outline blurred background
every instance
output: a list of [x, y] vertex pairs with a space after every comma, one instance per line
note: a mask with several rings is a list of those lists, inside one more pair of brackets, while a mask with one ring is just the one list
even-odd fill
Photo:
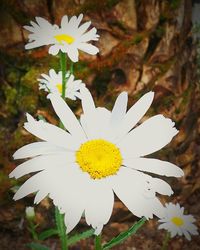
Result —
[[[179, 179], [173, 178], [167, 178], [175, 193], [171, 198], [161, 196], [162, 203], [170, 201], [178, 202], [185, 207], [187, 213], [193, 214], [197, 220], [197, 225], [200, 226], [200, 136], [200, 50], [199, 37], [200, 1], [180, 0], [53, 0], [1, 0], [0, 5], [0, 149], [0, 250], [6, 250], [17, 249], [21, 250], [28, 249], [26, 244], [32, 241], [25, 215], [25, 207], [33, 205], [34, 194], [14, 203], [12, 198], [16, 190], [26, 178], [22, 178], [18, 181], [8, 178], [8, 174], [21, 162], [12, 160], [12, 155], [19, 147], [37, 140], [23, 129], [26, 111], [36, 118], [43, 118], [56, 125], [58, 121], [44, 91], [39, 91], [37, 78], [43, 73], [47, 73], [50, 68], [59, 69], [59, 58], [49, 55], [47, 46], [29, 51], [25, 51], [24, 46], [27, 40], [28, 33], [22, 28], [37, 16], [43, 17], [54, 23], [59, 24], [63, 15], [73, 15], [84, 14], [84, 21], [91, 20], [93, 25], [97, 28], [100, 39], [96, 44], [101, 52], [95, 56], [90, 56], [84, 53], [80, 53], [80, 62], [74, 65], [76, 79], [81, 78], [92, 92], [98, 106], [105, 106], [110, 109], [118, 94], [124, 90], [129, 92], [129, 106], [136, 102], [143, 94], [151, 90], [155, 91], [155, 98], [152, 106], [144, 118], [160, 113], [173, 120], [180, 132], [167, 147], [152, 156], [178, 165], [184, 170], [185, 176]], [[156, 250], [161, 248], [165, 232], [157, 229], [157, 220], [150, 220], [138, 233], [130, 238], [122, 245], [112, 248], [118, 250]], [[128, 229], [137, 219], [125, 207], [117, 198], [110, 222], [103, 229], [103, 242], [107, 241], [121, 232]], [[36, 216], [35, 220], [38, 232], [54, 226], [54, 211], [51, 201], [47, 198], [35, 207]], [[195, 235], [190, 243], [182, 237], [173, 238], [170, 243], [169, 249], [196, 250], [200, 249], [200, 238]], [[87, 239], [71, 247], [70, 250], [81, 249], [93, 249], [93, 239]], [[58, 239], [54, 237], [43, 242], [52, 249], [60, 249]], [[68, 101], [69, 105], [76, 113], [80, 115], [80, 101]], [[82, 231], [88, 228], [82, 219], [74, 231]]]

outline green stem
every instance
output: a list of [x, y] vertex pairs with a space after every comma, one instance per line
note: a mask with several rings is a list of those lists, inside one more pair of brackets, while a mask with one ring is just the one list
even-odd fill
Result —
[[134, 234], [143, 226], [146, 221], [146, 219], [147, 218], [143, 217], [142, 218], [126, 231], [121, 233], [117, 236], [110, 240], [110, 241], [103, 245], [103, 250], [106, 250], [111, 248], [119, 244], [120, 244], [129, 237]]
[[33, 239], [37, 241], [38, 239], [38, 235], [35, 229], [37, 226], [38, 225], [35, 225], [30, 219], [29, 221], [29, 230], [31, 233]]
[[70, 74], [73, 74], [74, 70], [74, 65], [73, 61], [71, 61], [70, 66]]
[[95, 235], [95, 250], [102, 250], [101, 239], [101, 235], [97, 235], [99, 236]]
[[66, 83], [66, 53], [64, 53], [60, 51], [60, 63], [62, 74], [62, 98], [65, 99]]
[[[61, 243], [61, 248], [62, 250], [66, 250], [68, 249], [67, 240], [66, 229], [64, 221], [64, 217], [63, 214], [60, 214], [59, 210], [56, 206], [55, 208], [55, 216], [57, 228]], [[66, 62], [66, 53], [64, 53], [60, 51], [60, 65], [62, 73], [62, 98], [65, 99], [66, 85], [66, 69], [67, 71]], [[64, 127], [61, 121], [59, 123], [59, 127], [61, 128], [65, 128]]]
[[55, 209], [55, 215], [57, 228], [61, 243], [61, 249], [64, 250], [68, 250], [67, 241], [66, 228], [64, 222], [64, 216], [61, 214], [60, 213], [58, 208], [56, 206]]
[[165, 237], [163, 241], [163, 244], [161, 250], [167, 250], [168, 249], [168, 245], [170, 238], [170, 234], [168, 231], [165, 235]]

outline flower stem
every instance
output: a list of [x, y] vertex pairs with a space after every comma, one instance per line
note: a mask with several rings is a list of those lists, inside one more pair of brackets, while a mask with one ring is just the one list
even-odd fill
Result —
[[37, 225], [35, 225], [30, 219], [29, 222], [29, 227], [28, 228], [31, 233], [33, 239], [37, 241], [38, 239], [38, 235], [35, 229], [36, 229]]
[[168, 249], [168, 245], [170, 238], [170, 234], [168, 231], [165, 235], [165, 237], [163, 241], [163, 244], [161, 250], [167, 250]]
[[[66, 250], [68, 249], [67, 242], [66, 228], [65, 226], [63, 213], [62, 215], [57, 207], [55, 207], [55, 214], [56, 224], [61, 243], [61, 248], [62, 250]], [[64, 53], [60, 51], [60, 65], [62, 73], [62, 98], [65, 99], [66, 85], [66, 69], [67, 71], [66, 62], [66, 53]], [[59, 127], [61, 128], [65, 128], [64, 127], [61, 121], [59, 123]]]
[[70, 74], [73, 74], [74, 70], [74, 65], [73, 61], [71, 61], [70, 66]]
[[57, 228], [61, 243], [61, 249], [64, 250], [68, 250], [67, 241], [66, 228], [64, 222], [64, 216], [61, 214], [60, 213], [58, 208], [56, 206], [55, 209], [55, 215]]
[[66, 85], [66, 53], [64, 53], [60, 51], [60, 63], [62, 74], [62, 98], [65, 99]]
[[101, 239], [101, 235], [97, 235], [99, 236], [95, 235], [95, 250], [102, 250]]

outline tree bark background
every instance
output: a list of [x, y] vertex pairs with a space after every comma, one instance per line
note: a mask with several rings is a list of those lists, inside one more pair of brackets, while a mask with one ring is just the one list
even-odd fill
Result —
[[[44, 92], [38, 90], [38, 84], [37, 79], [41, 73], [46, 73], [52, 67], [58, 70], [59, 66], [58, 59], [49, 55], [44, 47], [26, 52], [24, 48], [28, 33], [22, 28], [37, 16], [45, 17], [50, 21], [59, 24], [63, 14], [72, 15], [84, 14], [84, 21], [91, 20], [100, 35], [100, 40], [96, 43], [101, 52], [96, 56], [91, 56], [81, 53], [81, 62], [75, 65], [75, 76], [83, 80], [94, 95], [98, 105], [111, 107], [119, 92], [128, 90], [130, 106], [139, 99], [142, 95], [150, 90], [155, 91], [155, 98], [152, 106], [143, 119], [144, 120], [150, 116], [160, 113], [173, 120], [180, 132], [169, 145], [154, 155], [154, 157], [175, 163], [184, 170], [185, 176], [180, 179], [168, 179], [174, 191], [174, 195], [170, 198], [164, 197], [162, 201], [178, 201], [185, 207], [187, 211], [196, 217], [198, 226], [200, 223], [200, 206], [199, 202], [200, 196], [200, 136], [200, 95], [196, 61], [197, 51], [192, 35], [192, 1], [188, 0], [85, 0], [34, 0], [1, 0], [0, 7], [0, 64], [0, 149], [0, 200], [1, 204], [0, 213], [0, 249], [15, 249], [15, 244], [19, 244], [18, 248], [23, 250], [26, 234], [23, 222], [20, 231], [18, 228], [26, 205], [31, 205], [33, 200], [32, 196], [16, 203], [11, 200], [14, 191], [10, 189], [13, 185], [17, 187], [21, 183], [8, 179], [8, 174], [18, 164], [12, 160], [12, 155], [19, 147], [36, 140], [22, 128], [25, 120], [25, 113], [29, 112], [37, 118], [40, 114], [50, 122], [56, 124], [56, 118]], [[112, 249], [160, 249], [164, 232], [156, 230], [156, 223], [149, 221], [143, 230], [122, 245]], [[124, 230], [136, 220], [119, 201], [116, 201], [114, 212], [110, 222], [105, 228], [105, 240]], [[200, 242], [199, 237], [194, 237], [191, 243], [180, 237], [172, 240], [169, 249], [198, 249]], [[51, 205], [46, 199], [37, 209], [39, 221], [42, 229], [49, 226], [48, 215], [44, 215], [44, 211]], [[68, 102], [77, 113], [81, 112], [79, 102]], [[89, 249], [90, 241], [82, 242], [82, 249]]]

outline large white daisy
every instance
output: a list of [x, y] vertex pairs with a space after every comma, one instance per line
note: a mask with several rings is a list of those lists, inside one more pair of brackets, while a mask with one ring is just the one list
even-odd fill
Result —
[[[44, 77], [37, 80], [40, 82], [39, 87], [39, 89], [43, 89], [47, 92], [62, 95], [62, 71], [59, 71], [57, 74], [54, 69], [50, 69], [49, 71], [49, 75], [45, 74], [41, 74], [42, 77]], [[75, 76], [68, 71], [66, 74], [66, 82], [65, 97], [71, 99], [71, 100], [75, 100], [78, 98], [76, 97], [81, 98], [80, 93], [80, 88], [85, 87], [85, 84], [80, 80], [74, 80]]]
[[165, 204], [164, 216], [158, 221], [161, 223], [158, 228], [167, 230], [170, 234], [171, 237], [178, 235], [180, 236], [183, 235], [189, 240], [191, 240], [191, 235], [198, 235], [197, 227], [193, 224], [195, 221], [194, 217], [191, 215], [184, 215], [184, 207], [181, 208], [179, 204], [177, 203], [178, 204], [167, 203], [169, 204]]
[[25, 48], [26, 49], [30, 49], [43, 46], [44, 45], [51, 45], [49, 49], [49, 53], [53, 55], [57, 55], [60, 50], [65, 53], [67, 53], [70, 59], [74, 62], [78, 62], [78, 54], [79, 56], [78, 50], [81, 50], [92, 55], [94, 55], [99, 52], [99, 49], [95, 46], [87, 42], [92, 41], [96, 41], [99, 39], [99, 35], [96, 33], [97, 31], [95, 27], [87, 31], [91, 24], [91, 20], [81, 25], [80, 24], [83, 18], [83, 14], [81, 14], [77, 17], [73, 15], [69, 20], [67, 15], [63, 16], [61, 22], [61, 27], [51, 24], [45, 19], [40, 17], [36, 17], [36, 22], [31, 21], [31, 26], [24, 26], [25, 29], [31, 32], [28, 37], [29, 37], [29, 41]]
[[43, 121], [36, 121], [31, 115], [27, 115], [28, 121], [24, 124], [25, 129], [43, 141], [29, 144], [19, 149], [14, 155], [15, 159], [35, 157], [19, 165], [9, 176], [17, 178], [30, 173], [40, 171], [30, 178], [22, 185], [14, 196], [15, 201], [33, 192], [37, 192], [34, 203], [40, 202], [47, 194], [65, 215], [65, 221], [68, 232], [72, 230], [78, 222], [84, 212], [87, 223], [95, 229], [96, 234], [100, 233], [104, 224], [108, 222], [112, 212], [115, 193], [133, 214], [139, 217], [153, 218], [153, 214], [163, 217], [163, 207], [156, 194], [170, 195], [174, 192], [167, 183], [161, 179], [153, 177], [143, 172], [148, 172], [160, 175], [179, 177], [183, 175], [183, 171], [175, 165], [166, 161], [142, 157], [156, 151], [167, 145], [178, 132], [174, 127], [174, 123], [162, 115], [157, 115], [152, 117], [136, 127], [135, 126], [151, 105], [154, 94], [150, 92], [146, 94], [133, 106], [127, 111], [127, 93], [123, 92], [119, 95], [111, 111], [101, 107], [96, 108], [90, 92], [85, 88], [81, 88], [81, 97], [83, 112], [79, 121], [63, 99], [57, 95], [51, 94], [49, 96], [55, 111], [65, 127], [67, 131]]

